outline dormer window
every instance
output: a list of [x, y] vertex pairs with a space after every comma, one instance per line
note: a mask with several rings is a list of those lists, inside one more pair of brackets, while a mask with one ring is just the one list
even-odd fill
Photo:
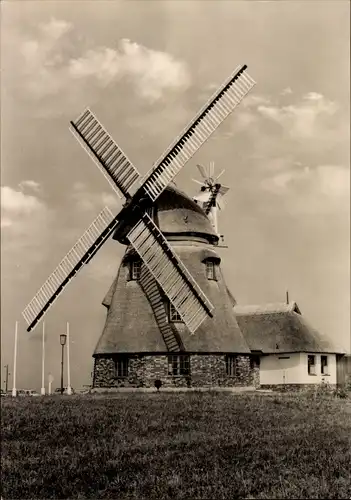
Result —
[[139, 280], [141, 275], [141, 261], [139, 260], [134, 260], [131, 262], [130, 275], [130, 279], [133, 280]]
[[215, 262], [212, 260], [208, 259], [207, 261], [206, 259], [206, 276], [208, 280], [216, 280], [216, 269]]
[[183, 321], [179, 313], [172, 303], [170, 301], [169, 303], [169, 322], [174, 323], [182, 322]]

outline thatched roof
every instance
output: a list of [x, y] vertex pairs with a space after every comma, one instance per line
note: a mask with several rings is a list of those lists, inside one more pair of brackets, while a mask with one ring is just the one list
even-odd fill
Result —
[[[166, 347], [151, 306], [140, 284], [136, 281], [129, 281], [129, 266], [128, 262], [133, 252], [129, 248], [122, 261], [118, 275], [103, 302], [108, 308], [105, 327], [95, 350], [95, 354], [152, 352], [167, 352]], [[238, 326], [233, 309], [233, 303], [228, 291], [219, 266], [217, 270], [218, 281], [207, 280], [203, 260], [209, 256], [214, 257], [220, 262], [220, 258], [210, 245], [196, 242], [183, 244], [178, 242], [172, 242], [172, 246], [182, 261], [214, 306], [213, 318], [208, 317], [192, 336], [183, 323], [173, 323], [187, 352], [226, 352], [249, 353], [249, 349]]]
[[256, 315], [273, 313], [294, 312], [301, 314], [301, 312], [296, 302], [294, 301], [289, 303], [269, 303], [261, 305], [244, 305], [236, 304], [235, 311], [235, 315], [246, 315], [244, 314]]
[[240, 328], [251, 350], [266, 353], [301, 352], [312, 352], [341, 353], [345, 352], [330, 339], [320, 333], [315, 329], [303, 318], [296, 302], [288, 304], [269, 304], [261, 306], [247, 306], [235, 305], [234, 310]]

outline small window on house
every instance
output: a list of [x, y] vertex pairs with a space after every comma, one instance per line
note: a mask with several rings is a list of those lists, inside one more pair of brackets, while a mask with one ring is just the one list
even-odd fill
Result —
[[169, 303], [169, 320], [171, 323], [182, 322], [182, 319], [179, 313], [172, 303], [170, 301]]
[[308, 355], [308, 374], [311, 375], [316, 375], [316, 370], [315, 357], [316, 359], [315, 355]]
[[326, 375], [328, 375], [328, 356], [324, 355], [322, 355], [321, 358], [321, 374]]
[[190, 359], [188, 355], [172, 355], [168, 357], [168, 371], [169, 375], [178, 376], [185, 375], [189, 375], [190, 373]]
[[128, 376], [128, 357], [124, 356], [120, 356], [115, 359], [115, 377], [118, 378], [123, 378]]
[[139, 260], [135, 260], [131, 262], [130, 277], [131, 280], [139, 280], [141, 275], [141, 261]]
[[226, 375], [234, 377], [239, 375], [239, 369], [237, 356], [233, 355], [227, 355], [226, 358]]
[[212, 260], [206, 260], [206, 276], [208, 280], [216, 280], [216, 275], [215, 262]]

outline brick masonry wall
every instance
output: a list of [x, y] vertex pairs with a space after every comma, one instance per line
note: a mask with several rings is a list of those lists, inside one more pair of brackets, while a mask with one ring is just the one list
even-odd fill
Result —
[[94, 372], [94, 388], [135, 387], [154, 387], [155, 380], [160, 379], [163, 387], [232, 387], [249, 386], [254, 385], [257, 375], [257, 368], [250, 366], [250, 356], [237, 356], [237, 362], [238, 372], [236, 376], [228, 376], [226, 373], [226, 357], [222, 354], [217, 355], [209, 354], [210, 355], [190, 354], [190, 375], [185, 375], [175, 376], [168, 373], [168, 355], [135, 355], [129, 357], [128, 376], [124, 378], [116, 378], [115, 373], [115, 365], [113, 357], [95, 357]]

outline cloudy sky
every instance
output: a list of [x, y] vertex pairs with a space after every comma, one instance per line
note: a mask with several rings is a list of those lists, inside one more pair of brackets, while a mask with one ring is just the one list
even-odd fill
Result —
[[[141, 172], [145, 173], [203, 103], [238, 64], [248, 64], [248, 72], [257, 82], [257, 86], [176, 178], [177, 185], [194, 196], [198, 186], [190, 180], [198, 175], [195, 164], [214, 161], [217, 170], [227, 169], [221, 179], [228, 187], [225, 212], [220, 215], [220, 227], [230, 248], [221, 250], [226, 281], [238, 302], [247, 304], [284, 301], [286, 288], [309, 321], [348, 350], [350, 346], [350, 201], [349, 1], [288, 1], [74, 1], [4, 1], [1, 5], [1, 99], [1, 313], [2, 381], [7, 362], [12, 373], [14, 323], [19, 319], [18, 386], [40, 388], [41, 323], [33, 333], [28, 335], [20, 312], [80, 235], [105, 205], [117, 211], [121, 202], [67, 128], [69, 124], [88, 104]], [[100, 304], [117, 271], [124, 248], [116, 242], [110, 241], [78, 276], [46, 316], [46, 373], [53, 372], [55, 387], [59, 385], [60, 354], [59, 337], [69, 320], [71, 333], [72, 386], [90, 383], [93, 351], [104, 324], [105, 308]]]

